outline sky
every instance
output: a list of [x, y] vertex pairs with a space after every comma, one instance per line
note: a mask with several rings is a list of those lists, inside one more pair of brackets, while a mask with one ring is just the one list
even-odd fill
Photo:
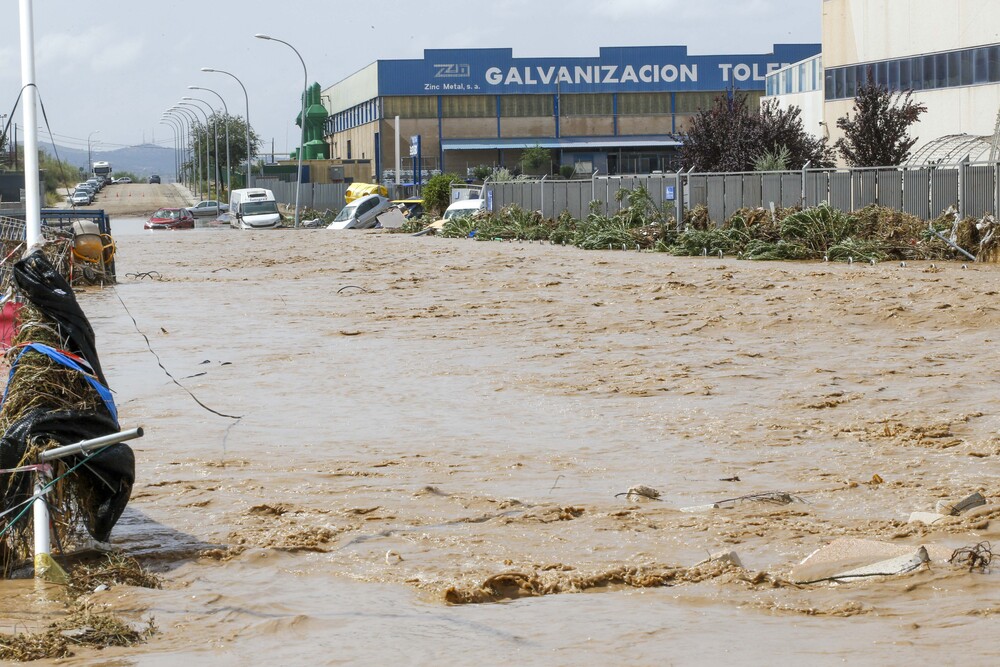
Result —
[[[202, 66], [225, 70], [237, 76], [248, 90], [250, 122], [269, 152], [286, 153], [297, 146], [299, 131], [295, 123], [303, 82], [302, 64], [290, 47], [253, 37], [260, 32], [293, 44], [306, 64], [309, 80], [326, 88], [378, 59], [421, 59], [425, 48], [512, 48], [514, 57], [597, 56], [600, 47], [683, 45], [693, 54], [768, 53], [775, 43], [820, 43], [822, 0], [575, 0], [570, 3], [545, 0], [507, 0], [485, 3], [445, 0], [382, 0], [376, 4], [304, 0], [265, 3], [252, 0], [107, 0], [82, 4], [74, 0], [33, 0], [36, 83], [56, 144], [86, 149], [89, 137], [95, 153], [147, 142], [173, 147], [173, 131], [159, 122], [163, 111], [186, 96], [199, 97], [221, 110], [220, 99], [210, 92], [187, 90], [192, 85], [210, 88], [222, 96], [232, 115], [246, 116], [246, 100], [237, 82], [224, 74], [200, 72]], [[7, 15], [0, 20], [0, 114], [10, 114], [22, 84], [18, 0], [2, 0]], [[48, 141], [48, 131], [40, 130], [40, 141]], [[21, 109], [16, 110], [15, 122], [22, 124]]]

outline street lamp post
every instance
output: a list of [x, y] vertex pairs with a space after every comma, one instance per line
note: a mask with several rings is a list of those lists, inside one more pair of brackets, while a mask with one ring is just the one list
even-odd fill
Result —
[[91, 139], [93, 135], [99, 133], [101, 130], [96, 130], [91, 132], [88, 136], [88, 170], [93, 174], [93, 167], [91, 147]]
[[223, 97], [218, 93], [211, 89], [195, 86], [187, 86], [192, 90], [203, 90], [212, 93], [218, 97], [222, 103], [225, 114], [225, 132], [226, 154], [227, 161], [226, 164], [226, 176], [225, 183], [228, 191], [231, 191], [230, 145], [229, 132], [229, 116], [228, 107]]
[[[198, 180], [198, 171], [200, 168], [200, 158], [194, 151], [190, 136], [188, 117], [175, 108], [170, 108], [163, 113], [173, 119], [179, 122], [182, 128], [182, 133], [184, 144], [184, 154], [189, 158], [191, 166], [191, 175], [188, 181], [189, 188], [194, 187], [194, 192], [199, 192], [200, 188], [197, 184]], [[186, 176], [188, 171], [184, 170]]]
[[[209, 157], [207, 120], [206, 121], [206, 136], [204, 142], [204, 161], [201, 165], [201, 177], [204, 181], [204, 186], [199, 182], [200, 197], [205, 198], [206, 191], [209, 181], [208, 171], [210, 162]], [[173, 108], [179, 111], [189, 114], [189, 120], [193, 121], [191, 127], [193, 128], [201, 122], [196, 112], [192, 109], [196, 109], [204, 115], [204, 113], [201, 108], [184, 102], [180, 102]], [[199, 153], [199, 163], [202, 157]]]
[[[183, 101], [178, 104], [189, 108], [194, 109], [201, 113], [205, 120], [206, 137], [205, 146], [206, 158], [205, 167], [206, 182], [208, 182], [211, 175], [211, 162], [208, 138], [209, 126], [209, 117], [203, 108], [195, 104], [191, 101]], [[218, 194], [218, 161], [216, 158], [215, 180], [216, 190], [216, 194]], [[218, 157], [217, 144], [217, 132], [214, 133], [216, 139], [215, 143], [216, 147], [215, 155]], [[194, 98], [181, 98], [184, 100], [191, 100]]]
[[241, 87], [244, 93], [246, 105], [246, 115], [245, 119], [246, 131], [246, 146], [247, 158], [246, 187], [252, 187], [253, 183], [252, 178], [252, 162], [250, 134], [249, 111], [249, 98], [245, 87], [241, 81], [233, 74], [227, 71], [212, 68], [202, 67], [201, 72], [214, 72], [226, 74], [236, 80]]
[[174, 151], [173, 149], [175, 164], [175, 180], [179, 181], [180, 179], [178, 163], [178, 134], [176, 125], [165, 118], [161, 117], [160, 123], [169, 127], [173, 133], [173, 137]]
[[300, 120], [301, 133], [300, 144], [297, 157], [298, 159], [295, 203], [294, 226], [298, 228], [300, 217], [299, 205], [300, 197], [300, 187], [302, 179], [302, 164], [305, 140], [305, 123], [306, 99], [308, 87], [308, 77], [306, 65], [301, 55], [295, 47], [283, 40], [275, 38], [262, 34], [256, 34], [255, 37], [260, 39], [279, 42], [287, 46], [293, 50], [299, 59], [302, 65], [304, 74], [304, 87], [303, 87]]

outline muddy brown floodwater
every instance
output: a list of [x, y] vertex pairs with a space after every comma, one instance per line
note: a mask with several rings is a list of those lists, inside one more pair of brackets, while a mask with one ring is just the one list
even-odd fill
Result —
[[[761, 263], [628, 252], [587, 252], [565, 247], [324, 230], [136, 232], [127, 221], [117, 226], [119, 286], [78, 296], [96, 329], [101, 362], [117, 396], [123, 427], [141, 425], [134, 496], [112, 540], [165, 575], [162, 591], [115, 587], [92, 598], [132, 619], [154, 617], [160, 632], [141, 647], [80, 653], [59, 664], [220, 665], [275, 664], [921, 664], [996, 663], [997, 577], [942, 565], [897, 579], [797, 586], [789, 572], [808, 554], [840, 536], [952, 548], [997, 538], [1000, 510], [929, 526], [905, 523], [910, 512], [976, 491], [997, 502], [1000, 267], [988, 265]], [[47, 610], [28, 582], [4, 582], [3, 611], [25, 627], [44, 620]], [[764, 491], [787, 491], [806, 502], [781, 505], [752, 502], [698, 514], [678, 509]], [[692, 565], [719, 550], [736, 550], [745, 567]], [[133, 326], [129, 312], [171, 374], [215, 415], [167, 378]], [[637, 483], [658, 489], [660, 502], [615, 497]]]

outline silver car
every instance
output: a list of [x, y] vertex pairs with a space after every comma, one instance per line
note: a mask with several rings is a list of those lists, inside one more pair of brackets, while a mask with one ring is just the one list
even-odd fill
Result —
[[371, 194], [357, 199], [345, 206], [326, 229], [366, 229], [375, 227], [378, 222], [378, 216], [391, 207], [392, 203], [385, 197], [378, 194]]

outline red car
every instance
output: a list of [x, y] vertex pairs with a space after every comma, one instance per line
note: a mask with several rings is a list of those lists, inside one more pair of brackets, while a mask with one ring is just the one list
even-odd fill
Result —
[[185, 208], [161, 208], [152, 214], [148, 221], [144, 224], [144, 229], [150, 230], [163, 229], [194, 229], [194, 216]]

